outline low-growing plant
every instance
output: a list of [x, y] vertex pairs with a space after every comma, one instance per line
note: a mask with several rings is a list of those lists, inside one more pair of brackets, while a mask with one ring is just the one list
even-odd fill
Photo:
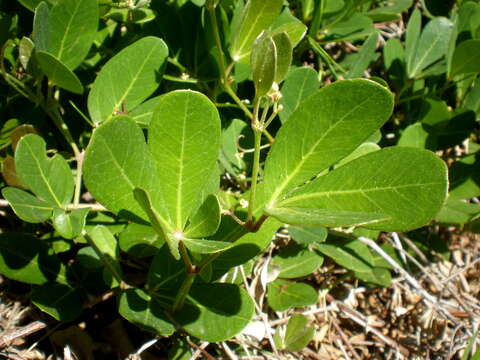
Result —
[[[22, 225], [22, 231], [0, 233], [0, 273], [11, 279], [33, 285], [32, 303], [58, 320], [69, 321], [78, 317], [90, 300], [108, 291], [118, 297], [118, 312], [128, 321], [158, 335], [169, 336], [180, 330], [209, 343], [227, 340], [242, 332], [255, 315], [255, 303], [234, 270], [247, 265], [267, 247], [276, 231], [286, 223], [293, 240], [272, 257], [271, 269], [277, 276], [267, 286], [267, 301], [275, 312], [317, 303], [319, 293], [306, 283], [295, 281], [319, 269], [326, 255], [365, 282], [385, 286], [390, 283], [390, 267], [349, 233], [377, 235], [379, 231], [408, 231], [422, 227], [436, 217], [447, 199], [447, 165], [435, 153], [445, 134], [445, 126], [432, 123], [425, 138], [435, 139], [435, 146], [412, 146], [407, 133], [414, 132], [416, 142], [426, 131], [415, 122], [402, 131], [400, 146], [379, 147], [379, 131], [390, 118], [396, 104], [410, 107], [417, 95], [434, 110], [442, 101], [425, 96], [424, 77], [439, 74], [437, 61], [448, 56], [448, 81], [467, 73], [480, 71], [473, 63], [462, 61], [478, 40], [468, 40], [447, 50], [452, 31], [459, 31], [448, 18], [434, 17], [421, 31], [421, 13], [415, 8], [408, 24], [405, 47], [396, 38], [386, 42], [383, 59], [396, 95], [381, 78], [359, 79], [375, 57], [378, 37], [372, 22], [395, 18], [411, 6], [411, 1], [397, 1], [395, 6], [372, 6], [373, 1], [318, 1], [297, 1], [299, 21], [281, 0], [151, 2], [145, 1], [50, 0], [46, 2], [19, 0], [21, 4], [34, 12], [31, 36], [16, 37], [16, 18], [1, 14], [1, 26], [12, 30], [2, 41], [1, 73], [9, 90], [33, 103], [30, 117], [46, 114], [56, 128], [44, 124], [35, 129], [12, 119], [2, 127], [3, 148], [15, 155], [4, 157], [3, 174], [7, 185], [1, 192], [19, 219], [39, 226]], [[274, 335], [277, 348], [297, 351], [310, 341], [314, 331], [304, 330], [308, 320], [300, 315], [291, 318], [285, 333]], [[366, 38], [356, 58], [347, 63], [347, 72], [327, 54], [320, 44]], [[299, 66], [297, 50], [309, 47], [335, 79], [341, 71], [344, 78], [327, 85], [313, 68]], [[243, 149], [239, 142], [251, 142], [252, 151]], [[473, 130], [469, 126], [461, 141]], [[293, 336], [301, 327], [303, 336]], [[57, 152], [67, 144], [71, 149]], [[132, 278], [132, 268], [140, 275]]]

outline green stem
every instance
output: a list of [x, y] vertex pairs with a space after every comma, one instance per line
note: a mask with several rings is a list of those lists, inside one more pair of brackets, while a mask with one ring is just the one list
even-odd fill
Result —
[[90, 236], [86, 231], [85, 232], [84, 230], [83, 235], [87, 242], [94, 250], [97, 254], [102, 262], [114, 278], [116, 279], [120, 286], [120, 288], [124, 288], [128, 287], [125, 283], [120, 275], [114, 267], [110, 262], [100, 250]]
[[84, 153], [83, 151], [78, 155], [77, 160], [77, 169], [75, 183], [75, 187], [74, 200], [73, 205], [75, 209], [78, 207], [80, 201], [82, 182], [83, 163], [84, 157]]
[[315, 2], [314, 15], [312, 22], [310, 26], [310, 29], [308, 33], [310, 37], [311, 36], [316, 37], [317, 34], [323, 17], [325, 0], [316, 0]]
[[180, 240], [179, 245], [179, 251], [183, 260], [184, 261], [187, 273], [192, 272], [194, 268], [194, 267], [186, 249], [185, 245]]
[[168, 62], [177, 68], [183, 73], [187, 73], [188, 72], [187, 68], [180, 64], [176, 58], [170, 58], [170, 56], [167, 60]]
[[183, 282], [175, 299], [173, 307], [173, 311], [174, 313], [182, 309], [182, 308], [184, 304], [191, 287], [193, 285], [196, 275], [195, 273], [189, 273]]
[[246, 221], [247, 223], [251, 223], [253, 219], [253, 214], [255, 206], [256, 194], [256, 190], [257, 186], [259, 169], [260, 157], [261, 135], [262, 133], [260, 129], [253, 127], [255, 143], [254, 148], [255, 148], [254, 155], [254, 159], [252, 171], [252, 179], [250, 191], [250, 195], [248, 209], [248, 213]]
[[187, 78], [177, 77], [165, 74], [164, 76], [163, 74], [163, 79], [173, 82], [186, 83], [190, 83], [194, 84], [198, 83], [198, 80], [193, 78]]

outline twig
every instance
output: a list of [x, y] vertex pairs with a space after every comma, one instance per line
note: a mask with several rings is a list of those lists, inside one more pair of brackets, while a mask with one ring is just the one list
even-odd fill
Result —
[[28, 325], [10, 332], [4, 335], [0, 339], [0, 349], [10, 345], [15, 339], [26, 337], [39, 331], [49, 326], [44, 322], [40, 321], [34, 321]]
[[197, 350], [192, 356], [190, 359], [191, 360], [196, 360], [200, 354], [202, 354], [209, 360], [218, 360], [218, 359], [214, 357], [205, 350], [205, 349], [209, 344], [209, 342], [204, 342], [199, 346], [191, 341], [192, 340], [187, 339], [188, 344], [192, 347], [197, 349]]
[[349, 340], [343, 331], [338, 324], [336, 320], [337, 319], [331, 319], [333, 320], [332, 323], [336, 329], [342, 340], [352, 353], [355, 359], [360, 360], [361, 360], [360, 356], [357, 353], [351, 344]]

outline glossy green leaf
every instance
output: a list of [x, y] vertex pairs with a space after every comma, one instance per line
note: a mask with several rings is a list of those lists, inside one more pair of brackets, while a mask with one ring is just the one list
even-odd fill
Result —
[[254, 305], [253, 301], [245, 290], [234, 284], [229, 284], [215, 283], [215, 284], [193, 285], [186, 303], [181, 311], [173, 315], [176, 321], [191, 335], [205, 341], [214, 342], [226, 341], [241, 332], [252, 319], [254, 312]]
[[402, 146], [414, 147], [424, 149], [428, 149], [435, 150], [437, 143], [437, 138], [424, 129], [425, 125], [419, 122], [417, 122], [405, 128], [400, 137], [398, 141], [397, 145]]
[[120, 295], [119, 308], [120, 315], [130, 322], [146, 330], [162, 336], [170, 336], [175, 332], [175, 328], [168, 318], [162, 305], [156, 298], [153, 298], [144, 291], [140, 289], [128, 289]]
[[85, 226], [85, 221], [90, 209], [88, 208], [84, 208], [82, 209], [76, 209], [68, 213], [61, 209], [54, 209], [53, 216], [53, 224], [58, 233], [63, 237], [67, 239], [73, 239], [79, 236], [83, 230]]
[[347, 74], [346, 78], [353, 79], [351, 78], [363, 77], [364, 72], [372, 61], [376, 60], [378, 56], [375, 52], [378, 40], [378, 33], [374, 32], [368, 37], [362, 45], [359, 51], [355, 56], [355, 58]]
[[290, 226], [288, 229], [289, 233], [294, 241], [299, 244], [305, 245], [324, 242], [326, 240], [328, 233], [327, 229], [324, 227], [316, 227], [312, 226], [310, 227], [306, 227]]
[[362, 156], [381, 149], [378, 145], [372, 142], [365, 142], [358, 147], [349, 155], [338, 162], [335, 166], [335, 168], [337, 168], [346, 164], [353, 160], [354, 160]]
[[36, 50], [39, 51], [47, 51], [49, 46], [50, 38], [50, 29], [49, 8], [47, 2], [41, 1], [38, 5], [35, 10], [33, 25], [32, 37], [34, 41]]
[[315, 332], [315, 326], [308, 326], [309, 321], [307, 317], [301, 314], [294, 314], [289, 320], [287, 326], [286, 332], [283, 341], [282, 348], [291, 351], [302, 351], [308, 344], [312, 339]]
[[148, 217], [134, 198], [133, 191], [137, 186], [153, 193], [152, 189], [157, 189], [161, 186], [156, 178], [156, 165], [149, 151], [142, 131], [133, 120], [125, 116], [119, 116], [103, 124], [95, 130], [86, 151], [84, 163], [84, 181], [89, 191], [94, 198], [114, 213], [133, 220], [138, 220], [139, 218], [148, 219]]
[[276, 60], [275, 76], [274, 81], [278, 84], [284, 80], [289, 70], [292, 60], [292, 52], [293, 50], [291, 42], [288, 36], [285, 32], [280, 32], [282, 33], [273, 34], [271, 39], [275, 42]]
[[95, 249], [98, 255], [109, 271], [116, 274], [116, 278], [121, 278], [122, 270], [119, 261], [119, 249], [117, 241], [110, 231], [106, 226], [99, 225], [88, 231], [88, 234], [91, 240], [91, 244]]
[[51, 9], [49, 17], [50, 36], [47, 51], [67, 67], [68, 69], [73, 70], [81, 64], [87, 55], [96, 35], [99, 20], [97, 0], [84, 0], [80, 1], [74, 0], [57, 0], [55, 5]]
[[59, 60], [55, 57], [47, 52], [43, 51], [36, 51], [36, 58], [40, 67], [43, 72], [52, 83], [57, 86], [63, 89], [67, 90], [76, 94], [82, 94], [84, 90], [82, 84], [76, 75], [69, 69]]
[[204, 254], [208, 254], [215, 253], [226, 250], [232, 246], [232, 243], [218, 241], [203, 239], [196, 239], [182, 238], [181, 240], [189, 250], [195, 253]]
[[276, 255], [273, 258], [271, 265], [277, 267], [279, 271], [278, 277], [283, 278], [288, 278], [290, 279], [302, 277], [311, 274], [321, 266], [323, 262], [323, 258], [320, 254], [313, 250], [313, 251], [306, 247], [295, 244], [293, 245], [289, 245], [283, 249]]
[[300, 307], [314, 305], [318, 299], [318, 292], [312, 287], [304, 283], [296, 282], [292, 282], [285, 280], [278, 279], [268, 284], [267, 289], [267, 298], [269, 306], [275, 311], [281, 312], [296, 307]]
[[323, 243], [315, 245], [315, 248], [326, 256], [330, 257], [333, 260], [338, 264], [350, 270], [358, 272], [370, 272], [372, 267], [368, 263], [361, 259], [354, 253], [343, 248], [336, 244], [332, 243]]
[[415, 8], [410, 16], [408, 23], [407, 23], [405, 43], [405, 58], [407, 66], [407, 70], [412, 67], [416, 54], [418, 44], [421, 33], [422, 18], [420, 10], [417, 8]]
[[73, 176], [66, 160], [58, 154], [49, 159], [46, 155], [46, 146], [45, 142], [40, 136], [33, 134], [28, 134], [21, 138], [17, 146], [15, 154], [15, 159], [16, 171], [22, 182], [32, 190], [35, 195], [49, 203], [52, 206], [62, 208], [69, 204], [72, 198], [74, 187]]
[[230, 50], [231, 57], [237, 62], [248, 57], [250, 53], [252, 44], [259, 34], [270, 26], [280, 13], [283, 4], [283, 0], [272, 0], [268, 1], [260, 0], [249, 0], [243, 9], [243, 10], [238, 28], [233, 32], [234, 36]]
[[159, 248], [164, 244], [165, 240], [159, 236], [159, 234], [150, 226], [132, 223], [128, 225], [120, 234], [119, 241], [119, 246], [121, 250], [134, 257], [146, 257], [155, 255]]
[[268, 204], [273, 204], [288, 190], [305, 182], [349, 154], [381, 126], [390, 116], [393, 104], [392, 95], [386, 88], [374, 82], [367, 80], [349, 80], [337, 82], [318, 91], [305, 100], [290, 117], [280, 130], [266, 160], [264, 180]]
[[173, 304], [174, 297], [178, 291], [186, 275], [185, 270], [185, 263], [181, 260], [176, 260], [171, 254], [168, 248], [164, 245], [157, 253], [154, 257], [150, 265], [147, 280], [147, 285], [148, 289], [154, 292], [158, 292], [164, 294], [172, 294], [171, 304]]
[[284, 107], [279, 116], [282, 123], [286, 122], [290, 116], [303, 100], [316, 91], [319, 87], [318, 73], [312, 67], [301, 67], [289, 72], [281, 89], [282, 99], [281, 97], [280, 104]]
[[164, 218], [169, 219], [171, 226], [177, 231], [182, 231], [192, 211], [202, 203], [203, 192], [209, 184], [212, 173], [216, 174], [217, 168], [217, 161], [220, 149], [220, 119], [217, 109], [205, 95], [191, 91], [174, 91], [162, 96], [153, 116], [149, 131], [149, 146], [159, 170], [155, 175], [162, 186], [157, 190], [162, 194], [166, 209], [160, 213]]
[[52, 206], [45, 201], [38, 198], [22, 190], [12, 187], [7, 187], [2, 190], [2, 195], [7, 200], [17, 216], [24, 221], [32, 223], [40, 223], [49, 219], [52, 213]]
[[209, 195], [204, 202], [200, 207], [196, 213], [190, 218], [189, 223], [185, 231], [185, 236], [189, 238], [200, 238], [209, 236], [214, 234], [217, 230], [220, 224], [221, 216], [221, 211], [219, 202], [216, 196], [212, 195]]
[[57, 320], [66, 322], [71, 321], [78, 317], [83, 311], [81, 299], [79, 292], [75, 289], [67, 285], [55, 283], [51, 284], [46, 284], [36, 287], [32, 293], [32, 303], [45, 312], [52, 316]]
[[46, 242], [28, 234], [20, 233], [8, 232], [0, 234], [0, 274], [14, 280], [30, 284], [43, 284], [54, 280], [64, 282], [65, 280], [63, 267], [59, 259], [56, 255], [51, 253]]
[[141, 39], [122, 50], [107, 62], [103, 67], [92, 86], [88, 99], [88, 107], [91, 118], [96, 124], [109, 119], [120, 112], [130, 111], [147, 99], [158, 87], [160, 78], [162, 74], [168, 53], [168, 49], [162, 39], [149, 36]]
[[415, 52], [407, 66], [408, 68], [408, 74], [411, 79], [421, 73], [427, 67], [446, 55], [448, 49], [450, 33], [451, 33], [453, 26], [452, 22], [446, 18], [438, 17], [431, 20], [424, 28], [418, 42]]
[[450, 73], [450, 78], [458, 75], [472, 73], [476, 73], [480, 72], [480, 65], [478, 60], [480, 56], [480, 40], [466, 40], [458, 45], [455, 50], [453, 55]]
[[[426, 224], [435, 216], [442, 206], [446, 197], [448, 184], [445, 163], [434, 154], [428, 151], [411, 148], [389, 147], [363, 156], [289, 193], [287, 197], [278, 204], [278, 209], [299, 208], [329, 211], [333, 214], [337, 212], [367, 212], [387, 215], [388, 219], [370, 224], [365, 227], [386, 231], [402, 231], [417, 228]], [[410, 171], [416, 169], [415, 173]]]
[[250, 64], [252, 68], [252, 75], [255, 86], [255, 96], [258, 98], [266, 94], [271, 88], [275, 79], [277, 68], [277, 51], [275, 43], [270, 36], [263, 35], [253, 42]]

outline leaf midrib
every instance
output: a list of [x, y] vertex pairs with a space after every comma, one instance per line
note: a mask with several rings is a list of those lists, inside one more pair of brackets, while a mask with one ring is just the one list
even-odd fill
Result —
[[58, 58], [61, 62], [62, 57], [61, 57], [64, 50], [65, 45], [65, 41], [69, 32], [70, 28], [72, 24], [73, 19], [76, 15], [79, 9], [82, 2], [77, 0], [77, 5], [70, 18], [66, 27], [64, 35], [60, 44], [60, 48], [58, 54]]

